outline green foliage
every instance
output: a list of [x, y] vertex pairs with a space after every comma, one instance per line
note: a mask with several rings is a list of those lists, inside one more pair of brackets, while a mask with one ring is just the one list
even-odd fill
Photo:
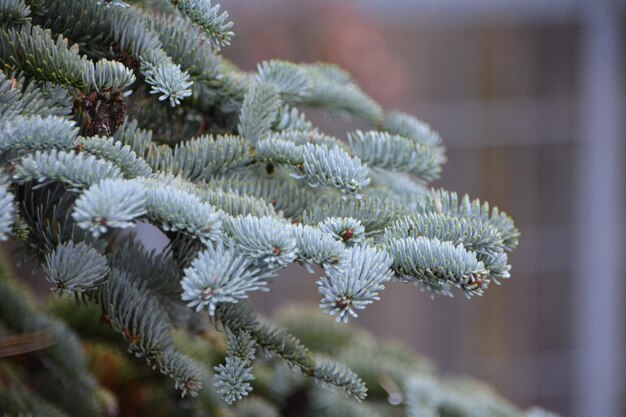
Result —
[[229, 29], [233, 26], [232, 22], [227, 22], [228, 14], [226, 11], [219, 15], [220, 7], [219, 3], [213, 6], [210, 0], [170, 0], [183, 15], [187, 16], [190, 20], [203, 29], [208, 41], [212, 44], [213, 47], [218, 48], [229, 44], [233, 34]]
[[[445, 156], [439, 135], [418, 119], [400, 112], [386, 113], [345, 71], [328, 64], [297, 64], [276, 60], [262, 62], [254, 73], [244, 72], [218, 54], [233, 38], [228, 14], [208, 0], [177, 0], [141, 7], [114, 0], [0, 0], [0, 165], [0, 239], [14, 238], [23, 244], [24, 260], [41, 266], [52, 290], [71, 296], [85, 305], [55, 304], [51, 310], [72, 326], [74, 331], [28, 306], [23, 295], [0, 279], [0, 331], [52, 334], [52, 345], [33, 352], [34, 363], [0, 359], [0, 405], [12, 414], [105, 416], [118, 406], [130, 415], [327, 415], [413, 415], [430, 410], [437, 415], [476, 415], [477, 410], [502, 410], [502, 416], [521, 416], [519, 411], [491, 393], [471, 398], [463, 384], [439, 380], [422, 359], [401, 348], [378, 344], [369, 336], [308, 313], [288, 313], [281, 319], [291, 332], [258, 316], [247, 300], [251, 292], [268, 290], [283, 268], [295, 263], [325, 274], [317, 279], [321, 310], [344, 322], [378, 298], [393, 277], [439, 295], [458, 287], [468, 295], [482, 295], [490, 281], [509, 277], [508, 253], [517, 246], [519, 233], [508, 215], [477, 200], [427, 186], [439, 176]], [[373, 129], [348, 133], [347, 142], [319, 131], [301, 112], [306, 105], [362, 120]], [[139, 224], [150, 225], [168, 242], [164, 249], [147, 251], [132, 230]], [[132, 385], [146, 388], [133, 399], [144, 408], [139, 413], [124, 398]], [[85, 340], [83, 353], [74, 332]], [[47, 387], [34, 393], [31, 386]], [[93, 366], [101, 361], [112, 367]]]
[[16, 70], [23, 71], [36, 79], [43, 81], [48, 81], [61, 85], [98, 92], [103, 91], [120, 92], [129, 87], [135, 80], [132, 71], [120, 63], [103, 59], [95, 63], [79, 55], [79, 49], [76, 45], [68, 47], [68, 40], [59, 35], [55, 41], [49, 29], [45, 30], [38, 26], [31, 26], [23, 29], [17, 29], [9, 28], [0, 32], [0, 61], [3, 65]]
[[76, 245], [70, 241], [68, 243], [60, 245], [56, 250], [46, 257], [46, 261], [44, 268], [47, 278], [52, 285], [53, 290], [77, 295], [93, 289], [102, 284], [105, 280], [110, 271], [105, 258], [92, 248], [82, 242]]

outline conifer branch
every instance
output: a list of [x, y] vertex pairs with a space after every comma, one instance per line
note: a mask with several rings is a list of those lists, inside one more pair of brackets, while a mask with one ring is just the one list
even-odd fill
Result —
[[435, 148], [420, 144], [398, 135], [391, 135], [385, 132], [371, 131], [367, 132], [357, 131], [349, 136], [349, 140], [352, 151], [366, 163], [372, 166], [394, 171], [410, 172], [424, 181], [429, 182], [438, 178], [441, 170], [441, 155], [437, 153]]
[[170, 0], [175, 7], [184, 15], [204, 31], [205, 35], [214, 48], [219, 49], [230, 44], [230, 41], [234, 34], [230, 30], [234, 24], [228, 21], [228, 13], [224, 12], [220, 14], [220, 4], [212, 5], [211, 0]]
[[182, 299], [188, 302], [188, 306], [200, 311], [206, 308], [212, 317], [215, 313], [216, 306], [221, 303], [236, 303], [240, 300], [247, 298], [247, 292], [263, 289], [267, 279], [271, 277], [271, 273], [255, 268], [244, 256], [236, 255], [233, 248], [226, 248], [219, 242], [215, 249], [211, 246], [201, 253], [184, 272], [184, 277], [181, 283], [183, 290]]
[[134, 227], [134, 221], [147, 213], [147, 192], [139, 182], [130, 180], [104, 180], [92, 186], [79, 197], [75, 204], [73, 218], [80, 227], [89, 231], [95, 238], [105, 233], [111, 228], [123, 228]]
[[337, 321], [347, 322], [350, 316], [357, 317], [356, 310], [364, 309], [366, 305], [379, 300], [378, 293], [384, 289], [384, 284], [391, 279], [392, 273], [390, 269], [393, 260], [386, 252], [366, 246], [357, 246], [346, 250], [346, 254], [343, 258], [339, 269], [326, 269], [326, 276], [321, 278], [318, 282], [319, 290], [323, 297], [320, 307], [328, 314], [335, 315]]
[[119, 63], [103, 59], [95, 63], [79, 55], [77, 44], [68, 48], [68, 41], [61, 36], [54, 40], [49, 30], [44, 30], [37, 26], [30, 26], [22, 30], [10, 29], [0, 31], [0, 61], [5, 65], [16, 70], [20, 70], [42, 81], [48, 81], [65, 86], [70, 86], [80, 90], [93, 91], [124, 92], [135, 80], [132, 72]]
[[[329, 64], [296, 64], [279, 60], [261, 62], [254, 73], [241, 70], [218, 54], [220, 48], [229, 44], [233, 35], [227, 13], [210, 0], [171, 0], [161, 7], [130, 5], [118, 0], [0, 0], [0, 166], [0, 241], [11, 237], [23, 241], [24, 259], [42, 265], [52, 290], [85, 302], [86, 310], [63, 307], [65, 321], [98, 315], [126, 340], [129, 351], [170, 379], [177, 391], [198, 398], [178, 403], [198, 415], [227, 415], [226, 404], [253, 397], [236, 411], [276, 417], [277, 409], [251, 394], [253, 384], [279, 398], [303, 398], [300, 404], [284, 403], [280, 412], [293, 415], [323, 413], [330, 416], [383, 415], [389, 409], [384, 400], [405, 405], [408, 415], [466, 414], [528, 417], [540, 411], [524, 413], [479, 388], [474, 397], [463, 382], [435, 378], [429, 363], [389, 344], [379, 345], [361, 331], [331, 328], [335, 324], [305, 313], [287, 321], [292, 330], [279, 328], [259, 317], [246, 301], [253, 291], [266, 291], [281, 270], [296, 262], [311, 271], [316, 264], [325, 274], [317, 282], [323, 312], [344, 323], [376, 299], [393, 276], [438, 295], [459, 287], [467, 296], [482, 295], [490, 282], [510, 277], [508, 255], [517, 245], [520, 233], [507, 215], [485, 203], [442, 190], [432, 190], [426, 183], [439, 177], [445, 158], [440, 136], [422, 121], [401, 112], [386, 113], [344, 70]], [[11, 394], [32, 407], [11, 406], [10, 413], [94, 416], [99, 412], [93, 400], [97, 384], [87, 372], [77, 339], [63, 325], [35, 313], [4, 283], [0, 273], [0, 329], [48, 332], [59, 340], [53, 348], [35, 354], [47, 367], [36, 378], [40, 393], [21, 382], [8, 390], [0, 383], [0, 409]], [[332, 113], [360, 118], [373, 129], [348, 134], [348, 143], [321, 132], [302, 112], [302, 106], [314, 106]], [[167, 242], [163, 250], [147, 250], [130, 229], [140, 222], [154, 226]], [[94, 334], [105, 334], [98, 342], [117, 349], [101, 328], [88, 330], [85, 346], [90, 349]], [[364, 400], [368, 384], [372, 402], [356, 403], [319, 387], [331, 386], [358, 400]], [[316, 359], [318, 353], [332, 354], [361, 375], [334, 361]], [[226, 340], [211, 332], [224, 329]]]
[[19, 182], [34, 181], [41, 183], [52, 181], [59, 181], [74, 189], [89, 187], [103, 179], [122, 179], [122, 173], [118, 168], [109, 162], [98, 158], [92, 155], [86, 156], [79, 153], [53, 150], [46, 152], [38, 151], [31, 155], [21, 158], [13, 174], [13, 179]]
[[9, 120], [11, 117], [19, 115], [25, 116], [30, 115], [37, 115], [41, 117], [54, 116], [65, 116], [70, 113], [71, 105], [67, 91], [60, 87], [48, 83], [41, 86], [45, 88], [45, 90], [39, 87], [37, 83], [24, 77], [25, 76], [15, 74], [8, 76], [0, 71], [0, 117], [5, 120]]
[[41, 117], [37, 115], [31, 116], [20, 116], [9, 118], [5, 118], [0, 124], [0, 134], [3, 138], [3, 142], [0, 145], [0, 152], [12, 151], [14, 157], [26, 151], [42, 151], [55, 149], [62, 150], [68, 150], [72, 148], [74, 144], [74, 140], [78, 137], [78, 129], [75, 122], [62, 117], [54, 116]]
[[0, 23], [11, 25], [19, 25], [27, 23], [30, 21], [30, 9], [24, 0], [0, 0]]
[[0, 241], [3, 241], [7, 239], [11, 231], [15, 216], [14, 195], [9, 190], [9, 183], [5, 177], [0, 177]]
[[262, 82], [257, 82], [248, 90], [243, 101], [240, 113], [238, 130], [240, 135], [245, 139], [253, 143], [255, 143], [262, 139], [269, 131], [277, 117], [281, 102], [278, 88], [273, 84]]
[[66, 293], [75, 295], [79, 295], [92, 290], [103, 284], [109, 271], [106, 259], [95, 250], [82, 242], [76, 245], [71, 241], [66, 243], [59, 245], [54, 252], [46, 256], [46, 260], [44, 268], [48, 281], [53, 285], [52, 290], [57, 291], [61, 294]]

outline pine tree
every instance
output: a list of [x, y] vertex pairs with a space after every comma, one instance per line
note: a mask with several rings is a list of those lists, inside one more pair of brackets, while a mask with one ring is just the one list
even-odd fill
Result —
[[[372, 337], [305, 310], [289, 310], [274, 324], [256, 314], [247, 299], [251, 291], [267, 291], [284, 267], [296, 262], [318, 275], [321, 311], [345, 323], [376, 300], [392, 279], [415, 285], [433, 296], [461, 291], [468, 297], [483, 294], [490, 284], [509, 278], [508, 254], [516, 247], [519, 233], [508, 215], [475, 199], [427, 186], [439, 176], [445, 155], [439, 135], [424, 123], [402, 112], [386, 112], [344, 71], [327, 63], [297, 64], [277, 60], [262, 62], [254, 74], [242, 71], [219, 55], [234, 37], [227, 13], [208, 0], [164, 0], [131, 6], [119, 0], [0, 0], [0, 230], [0, 238], [21, 242], [24, 261], [41, 265], [52, 291], [63, 297], [42, 309], [35, 308], [26, 293], [4, 272], [0, 280], [0, 332], [13, 336], [0, 364], [0, 408], [11, 415], [80, 416], [110, 415], [122, 403], [136, 415], [282, 415], [548, 416], [538, 409], [523, 413], [478, 382], [439, 379], [425, 360], [398, 346], [378, 344]], [[302, 114], [302, 107], [320, 108], [337, 115], [362, 119], [372, 130], [349, 133], [346, 142], [323, 133]], [[132, 228], [145, 222], [161, 230], [170, 242], [163, 251], [145, 250]], [[15, 354], [29, 351], [26, 361], [11, 360]]]

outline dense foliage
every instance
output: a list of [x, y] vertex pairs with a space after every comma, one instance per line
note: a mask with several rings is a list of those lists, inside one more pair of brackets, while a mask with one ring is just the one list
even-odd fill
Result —
[[[66, 296], [43, 311], [33, 308], [7, 276], [0, 283], [0, 332], [23, 337], [26, 360], [12, 360], [21, 350], [10, 349], [0, 366], [0, 405], [12, 415], [79, 416], [112, 415], [117, 409], [129, 415], [403, 415], [522, 416], [521, 412], [476, 382], [437, 379], [426, 362], [403, 348], [379, 344], [360, 331], [329, 324], [309, 311], [290, 310], [278, 320], [288, 331], [258, 316], [246, 299], [251, 291], [267, 291], [282, 269], [296, 262], [317, 275], [322, 311], [344, 323], [376, 299], [391, 279], [414, 285], [433, 295], [450, 295], [457, 290], [469, 297], [482, 294], [492, 282], [509, 278], [507, 254], [516, 247], [519, 233], [506, 213], [465, 196], [426, 186], [439, 176], [445, 156], [440, 137], [429, 126], [402, 112], [385, 112], [342, 70], [329, 64], [297, 64], [281, 61], [262, 62], [255, 73], [243, 72], [218, 54], [233, 38], [227, 14], [208, 0], [153, 1], [131, 6], [119, 0], [0, 0], [0, 159], [4, 173], [0, 182], [0, 238], [21, 241], [25, 261], [40, 264], [52, 291]], [[337, 115], [360, 118], [372, 130], [349, 132], [346, 142], [320, 132], [301, 112], [302, 107], [318, 107]], [[170, 242], [163, 251], [147, 251], [132, 228], [139, 222], [154, 225]], [[119, 355], [121, 341], [132, 355]]]

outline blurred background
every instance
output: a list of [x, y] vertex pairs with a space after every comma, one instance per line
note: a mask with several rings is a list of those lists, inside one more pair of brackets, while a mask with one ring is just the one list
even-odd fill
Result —
[[[606, 417], [626, 415], [624, 348], [624, 219], [623, 124], [626, 114], [623, 107], [626, 48], [626, 9], [621, 1], [585, 0], [299, 0], [222, 0], [235, 23], [235, 38], [224, 54], [245, 69], [254, 70], [256, 62], [271, 58], [308, 62], [331, 61], [352, 72], [362, 88], [389, 109], [399, 108], [426, 121], [442, 134], [450, 158], [437, 185], [483, 199], [510, 213], [523, 233], [519, 247], [512, 257], [512, 279], [498, 287], [493, 285], [482, 299], [436, 299], [402, 284], [391, 284], [378, 302], [366, 309], [355, 322], [385, 337], [406, 341], [420, 352], [435, 359], [443, 372], [468, 374], [488, 381], [506, 396], [521, 405], [539, 404], [567, 416]], [[254, 300], [266, 314], [288, 302], [319, 303], [319, 297], [312, 277], [299, 267], [274, 284], [272, 291]], [[327, 132], [344, 138], [347, 130], [365, 127], [351, 121], [328, 119], [309, 111], [307, 115]]]

